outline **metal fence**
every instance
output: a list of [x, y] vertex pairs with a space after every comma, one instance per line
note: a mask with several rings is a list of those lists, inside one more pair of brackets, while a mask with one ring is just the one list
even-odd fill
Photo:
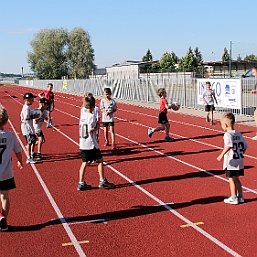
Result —
[[[192, 77], [191, 74], [186, 74], [178, 76], [171, 76], [156, 74], [155, 76], [151, 74], [151, 76], [143, 76], [138, 79], [124, 79], [110, 80], [102, 76], [96, 76], [92, 78], [83, 80], [20, 80], [19, 84], [30, 87], [42, 89], [46, 88], [48, 83], [50, 82], [54, 84], [54, 91], [74, 94], [79, 95], [83, 95], [87, 92], [90, 92], [99, 97], [103, 95], [103, 89], [109, 86], [112, 90], [113, 97], [119, 99], [139, 102], [154, 103], [159, 102], [159, 98], [156, 92], [158, 88], [163, 87], [167, 90], [167, 99], [175, 100], [180, 103], [183, 108], [203, 109], [203, 105], [198, 105], [197, 100], [197, 89], [196, 78]], [[217, 107], [216, 111], [231, 111], [236, 114], [245, 115], [253, 115], [257, 103], [257, 95], [251, 93], [251, 90], [255, 88], [257, 81], [255, 78], [244, 78], [242, 81], [242, 106], [241, 110], [234, 110]]]

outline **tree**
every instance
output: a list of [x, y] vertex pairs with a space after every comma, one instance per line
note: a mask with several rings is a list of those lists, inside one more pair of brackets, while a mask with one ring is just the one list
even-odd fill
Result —
[[95, 66], [93, 62], [94, 60], [94, 51], [92, 47], [88, 33], [80, 28], [75, 28], [69, 33], [64, 29], [45, 29], [40, 31], [31, 42], [32, 51], [28, 53], [28, 61], [31, 65], [31, 69], [39, 79], [60, 79], [65, 76], [76, 78], [84, 78], [91, 74]]
[[199, 75], [201, 74], [202, 76], [204, 72], [203, 71], [203, 60], [201, 52], [200, 52], [198, 47], [197, 46], [194, 50], [194, 54], [196, 61], [196, 74]]
[[89, 35], [84, 29], [80, 28], [75, 28], [68, 34], [69, 42], [67, 56], [69, 68], [69, 73], [72, 78], [85, 78], [89, 76], [95, 68], [94, 61], [94, 51], [91, 44]]
[[171, 72], [175, 71], [176, 67], [175, 69], [175, 63], [176, 65], [175, 61], [177, 57], [173, 52], [173, 55], [167, 52], [165, 52], [162, 56], [159, 62], [160, 63], [160, 67], [162, 72]]
[[191, 47], [190, 46], [185, 56], [181, 58], [181, 60], [179, 64], [179, 66], [180, 70], [184, 71], [188, 71], [188, 72], [192, 71], [196, 71], [195, 70], [197, 66], [197, 61], [196, 57], [195, 57]]
[[[146, 53], [142, 58], [143, 63], [144, 62], [153, 61], [153, 57], [151, 52], [149, 48]], [[145, 64], [145, 65], [141, 67], [141, 72], [151, 72], [152, 68], [152, 64]]]
[[246, 58], [245, 56], [244, 60], [249, 61], [257, 61], [257, 56], [253, 55], [255, 54], [249, 54], [251, 55], [246, 55]]
[[64, 29], [44, 29], [39, 32], [36, 36], [31, 43], [32, 48], [32, 52], [28, 52], [28, 61], [31, 65], [31, 69], [36, 75], [40, 79], [59, 79], [63, 76], [67, 75], [66, 54], [65, 49], [67, 45], [68, 39], [67, 31]]
[[225, 62], [230, 60], [230, 56], [226, 47], [225, 46], [224, 51], [222, 57], [222, 62]]

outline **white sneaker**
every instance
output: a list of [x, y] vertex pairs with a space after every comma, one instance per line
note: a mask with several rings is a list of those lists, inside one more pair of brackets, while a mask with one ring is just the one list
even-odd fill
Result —
[[257, 135], [251, 138], [253, 140], [257, 140]]
[[242, 197], [237, 197], [238, 199], [238, 203], [244, 203], [244, 198]]
[[32, 158], [28, 158], [26, 161], [27, 164], [34, 164], [38, 162], [36, 161]]
[[239, 202], [237, 197], [235, 198], [231, 196], [231, 197], [224, 199], [224, 203], [231, 204], [235, 205], [239, 203], [237, 202]]

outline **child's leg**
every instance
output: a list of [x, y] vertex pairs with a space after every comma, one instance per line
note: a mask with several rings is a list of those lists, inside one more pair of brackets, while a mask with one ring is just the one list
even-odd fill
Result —
[[79, 182], [84, 182], [85, 172], [86, 167], [87, 163], [86, 162], [82, 162], [79, 172]]
[[211, 122], [213, 126], [213, 109], [211, 112]]
[[108, 127], [104, 127], [104, 137], [106, 142], [110, 142], [108, 140]]
[[152, 133], [160, 131], [165, 130], [165, 124], [160, 124], [160, 127], [158, 127], [152, 130]]
[[239, 197], [243, 197], [242, 185], [240, 180], [239, 177], [233, 177], [236, 188], [236, 192], [238, 196]]
[[43, 139], [40, 135], [38, 138], [38, 153], [41, 153], [42, 145]]
[[31, 158], [32, 146], [31, 144], [27, 144], [26, 147], [28, 158]]
[[170, 130], [170, 126], [169, 122], [165, 124], [165, 127], [166, 137], [170, 136], [169, 135]]
[[0, 191], [1, 198], [2, 208], [2, 214], [6, 217], [7, 217], [9, 212], [10, 206], [10, 201], [8, 191]]
[[115, 135], [114, 126], [110, 126], [110, 130], [111, 134], [112, 145], [115, 145]]
[[96, 161], [98, 161], [98, 170], [100, 181], [103, 180], [104, 180], [105, 176], [104, 178], [104, 170], [103, 159], [102, 158]]
[[234, 196], [232, 197], [236, 196], [236, 192], [237, 194], [236, 189], [235, 178], [237, 177], [229, 177], [228, 180], [229, 178], [229, 182], [230, 188], [231, 196]]

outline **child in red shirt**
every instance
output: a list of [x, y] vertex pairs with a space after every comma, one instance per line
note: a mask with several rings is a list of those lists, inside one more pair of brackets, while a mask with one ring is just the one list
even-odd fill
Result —
[[38, 94], [39, 97], [42, 98], [46, 98], [48, 102], [47, 108], [46, 109], [49, 113], [49, 122], [47, 124], [47, 128], [49, 128], [53, 125], [52, 120], [52, 114], [51, 114], [54, 109], [54, 93], [52, 92], [53, 88], [53, 84], [52, 83], [48, 83], [48, 87], [47, 90], [45, 90]]
[[165, 130], [166, 134], [164, 141], [170, 142], [174, 141], [174, 138], [172, 138], [169, 136], [170, 126], [169, 122], [167, 118], [167, 113], [168, 109], [170, 109], [173, 107], [170, 105], [168, 105], [168, 103], [166, 99], [166, 95], [167, 95], [165, 88], [159, 88], [157, 92], [160, 98], [160, 110], [159, 115], [158, 122], [160, 125], [160, 127], [154, 128], [156, 129], [150, 128], [148, 130], [148, 136], [151, 138], [154, 132]]

